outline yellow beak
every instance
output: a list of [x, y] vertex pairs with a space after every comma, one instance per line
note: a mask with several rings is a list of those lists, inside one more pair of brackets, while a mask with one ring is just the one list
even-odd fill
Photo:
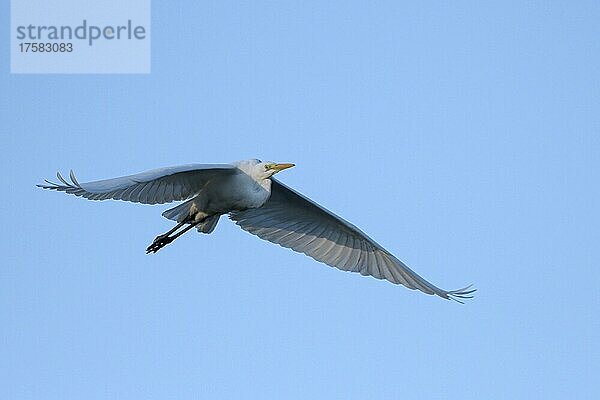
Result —
[[270, 165], [269, 168], [278, 172], [282, 171], [282, 170], [290, 168], [295, 166], [295, 164], [289, 163], [276, 163]]

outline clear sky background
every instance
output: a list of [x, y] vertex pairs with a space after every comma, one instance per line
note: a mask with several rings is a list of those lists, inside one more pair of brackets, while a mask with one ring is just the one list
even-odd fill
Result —
[[[10, 75], [8, 58], [0, 64], [0, 117], [3, 182], [0, 285], [0, 399], [370, 398], [479, 399], [596, 399], [600, 366], [600, 259], [598, 255], [600, 152], [600, 2], [464, 2], [460, 3], [336, 2], [189, 2], [185, 5], [154, 1], [152, 12], [152, 73], [148, 75]], [[159, 214], [169, 206], [144, 206], [120, 202], [92, 202], [35, 188], [35, 184], [73, 167], [81, 181], [124, 175], [157, 167], [194, 162], [217, 163], [254, 157], [298, 164], [279, 178], [357, 225], [427, 279], [447, 290], [475, 283], [477, 297], [463, 305], [329, 267], [245, 233], [225, 218], [210, 237], [193, 232], [153, 256], [143, 252], [152, 239], [173, 225]], [[2, 21], [8, 26], [8, 2], [1, 3]], [[0, 51], [9, 55], [7, 28]]]

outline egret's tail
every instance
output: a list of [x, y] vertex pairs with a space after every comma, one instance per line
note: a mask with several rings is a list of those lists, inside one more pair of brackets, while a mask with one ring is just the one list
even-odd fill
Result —
[[189, 217], [190, 213], [190, 209], [193, 203], [193, 199], [186, 201], [175, 207], [165, 211], [161, 214], [166, 218], [175, 221], [179, 223], [183, 221]]
[[215, 215], [208, 217], [205, 221], [197, 225], [197, 230], [202, 233], [209, 234], [214, 230], [217, 225], [218, 221], [219, 221], [220, 215]]
[[[166, 211], [161, 214], [166, 218], [180, 223], [187, 219], [190, 215], [190, 210], [192, 206], [194, 198]], [[201, 223], [197, 225], [198, 232], [209, 234], [214, 230], [219, 220], [220, 215], [214, 215], [207, 218]]]

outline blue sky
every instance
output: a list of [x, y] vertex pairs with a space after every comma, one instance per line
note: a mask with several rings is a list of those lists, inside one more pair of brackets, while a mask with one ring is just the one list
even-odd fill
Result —
[[[583, 2], [426, 3], [300, 2], [200, 2], [178, 5], [154, 2], [152, 10], [152, 73], [148, 75], [10, 75], [7, 58], [0, 66], [0, 122], [4, 179], [0, 248], [4, 259], [0, 273], [0, 397], [14, 399], [349, 398], [595, 398], [600, 364], [600, 279], [598, 250], [600, 154], [600, 4]], [[34, 185], [72, 167], [82, 181], [118, 176], [162, 166], [193, 162], [216, 163], [255, 157], [298, 164], [279, 178], [357, 225], [427, 279], [448, 290], [474, 282], [478, 296], [463, 306], [370, 278], [339, 271], [245, 233], [224, 218], [210, 237], [191, 233], [151, 257], [143, 251], [153, 238], [173, 225], [159, 214], [168, 207], [90, 201], [37, 189]], [[8, 55], [8, 38], [5, 34], [0, 50]], [[6, 1], [0, 10], [6, 23], [9, 9]]]

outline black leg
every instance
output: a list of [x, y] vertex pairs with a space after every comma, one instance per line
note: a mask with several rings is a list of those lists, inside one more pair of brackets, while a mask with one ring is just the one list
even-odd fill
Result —
[[163, 238], [167, 237], [176, 231], [181, 227], [190, 222], [190, 217], [189, 217], [185, 220], [179, 223], [173, 228], [167, 232], [163, 234], [157, 236], [154, 240], [155, 241], [159, 240]]
[[[191, 221], [192, 218], [189, 218], [177, 224], [174, 228], [163, 234], [156, 237], [153, 242], [146, 250], [147, 254], [151, 253], [155, 253], [163, 247], [170, 243], [185, 233], [199, 224], [205, 221], [207, 217], [197, 221]], [[189, 224], [189, 225], [174, 235], [171, 235], [185, 224]]]

